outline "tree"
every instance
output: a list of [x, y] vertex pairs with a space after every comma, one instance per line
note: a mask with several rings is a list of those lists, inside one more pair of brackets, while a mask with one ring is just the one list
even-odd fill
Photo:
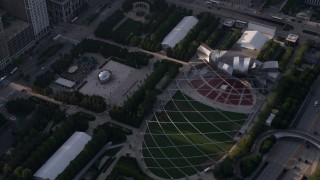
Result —
[[10, 165], [6, 163], [3, 168], [3, 173], [6, 175], [11, 173], [12, 171], [12, 169]]
[[262, 156], [260, 154], [256, 154], [252, 156], [247, 156], [243, 158], [242, 159], [240, 163], [240, 167], [242, 175], [245, 177], [249, 176], [252, 172], [254, 172], [255, 169], [258, 168], [259, 165], [262, 159]]
[[224, 179], [232, 177], [234, 174], [234, 168], [233, 164], [234, 164], [232, 160], [228, 157], [223, 160], [223, 161], [216, 165], [213, 171], [214, 176], [218, 179]]
[[269, 152], [270, 150], [276, 142], [276, 137], [273, 135], [271, 136], [262, 142], [260, 149], [260, 153], [263, 155]]
[[32, 171], [29, 169], [24, 169], [21, 173], [21, 178], [27, 180], [29, 179], [32, 180]]

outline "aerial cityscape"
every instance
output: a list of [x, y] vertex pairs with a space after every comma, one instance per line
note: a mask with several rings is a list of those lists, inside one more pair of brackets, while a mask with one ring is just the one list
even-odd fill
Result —
[[0, 0], [0, 180], [163, 180], [167, 179], [192, 180], [236, 179], [257, 180], [320, 180], [320, 46], [320, 0]]

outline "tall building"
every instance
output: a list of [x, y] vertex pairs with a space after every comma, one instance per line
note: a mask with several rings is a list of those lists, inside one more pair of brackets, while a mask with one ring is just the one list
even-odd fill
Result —
[[6, 41], [10, 57], [12, 60], [18, 57], [22, 54], [29, 49], [34, 46], [34, 38], [33, 29], [30, 23], [16, 19], [17, 20], [10, 21], [10, 25], [4, 29], [5, 37], [6, 37]]
[[82, 0], [47, 0], [49, 16], [51, 17], [54, 22], [64, 22], [71, 21], [74, 16], [74, 13], [83, 5], [84, 1]]
[[45, 0], [2, 0], [3, 2], [3, 8], [12, 15], [22, 20], [29, 22], [32, 26], [35, 39], [38, 40], [48, 33], [49, 31], [49, 21], [47, 9], [46, 2]]
[[305, 3], [308, 4], [316, 6], [320, 6], [320, 0], [304, 0]]
[[3, 69], [10, 61], [10, 57], [8, 47], [6, 41], [6, 39], [2, 23], [1, 16], [0, 18], [0, 69]]

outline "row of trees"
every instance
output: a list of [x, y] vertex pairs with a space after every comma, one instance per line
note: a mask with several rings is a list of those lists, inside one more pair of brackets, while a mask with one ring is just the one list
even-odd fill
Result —
[[31, 153], [33, 151], [48, 137], [48, 134], [46, 134], [39, 130], [34, 128], [32, 128], [19, 143], [18, 142], [14, 148], [15, 149], [10, 150], [10, 154], [6, 154], [1, 160], [1, 164], [3, 165], [2, 171], [7, 175], [11, 174], [13, 170], [19, 167], [26, 159]]
[[40, 101], [35, 101], [34, 98], [30, 98], [26, 101], [30, 101], [30, 103], [36, 103], [35, 109], [30, 120], [27, 121], [23, 128], [19, 132], [19, 133], [14, 135], [13, 148], [10, 153], [2, 157], [0, 161], [1, 170], [5, 163], [14, 169], [26, 159], [30, 154], [49, 134], [43, 132], [47, 125], [50, 120], [54, 124], [58, 123], [66, 118], [64, 111], [61, 111], [57, 105], [51, 103]]
[[49, 58], [56, 54], [64, 45], [63, 43], [58, 43], [50, 46], [39, 55], [37, 65], [38, 63], [38, 65], [43, 63], [44, 62]]
[[272, 39], [268, 41], [267, 41], [259, 53], [257, 57], [257, 59], [264, 62], [264, 61], [268, 61], [272, 60], [272, 57], [273, 59], [276, 53], [279, 49], [280, 48], [280, 44]]
[[305, 53], [308, 51], [311, 45], [312, 44], [308, 41], [304, 41], [301, 45], [297, 52], [296, 52], [293, 60], [293, 64], [296, 66], [300, 66], [302, 64]]
[[27, 171], [32, 174], [43, 164], [75, 131], [85, 131], [88, 127], [88, 121], [85, 117], [77, 114], [72, 115], [59, 127], [49, 136], [44, 139], [38, 146], [28, 153], [26, 158], [23, 162], [19, 163], [18, 167], [14, 168], [10, 163], [6, 163], [3, 168], [3, 171], [6, 177], [10, 179], [24, 179], [27, 177], [24, 177]]
[[58, 105], [51, 103], [35, 97], [30, 97], [29, 100], [37, 104], [32, 114], [31, 119], [29, 119], [23, 127], [13, 138], [13, 145], [19, 142], [23, 139], [24, 139], [26, 134], [32, 129], [37, 129], [35, 130], [41, 131], [46, 127], [49, 121], [53, 121], [54, 123], [58, 123], [64, 120], [65, 120], [65, 111], [60, 110]]
[[273, 146], [276, 142], [277, 140], [275, 136], [273, 135], [269, 137], [263, 141], [260, 147], [260, 150], [259, 150], [262, 155], [263, 155], [269, 152]]
[[154, 90], [156, 85], [165, 75], [168, 71], [170, 66], [175, 66], [175, 68], [178, 68], [178, 65], [166, 61], [162, 61], [156, 64], [153, 72], [147, 77], [142, 86], [129, 97], [128, 97], [123, 106], [119, 107], [120, 106], [115, 106], [108, 112], [111, 118], [125, 123], [137, 127], [139, 127], [144, 118], [145, 115], [149, 112], [153, 105], [156, 101], [157, 92]]
[[217, 28], [208, 38], [205, 42], [205, 44], [209, 46], [210, 48], [215, 49], [218, 44], [224, 36], [226, 33], [226, 31], [220, 28]]
[[52, 93], [52, 89], [48, 87], [55, 79], [55, 73], [49, 70], [40, 75], [38, 75], [33, 83], [32, 90], [41, 94], [48, 95], [50, 95]]
[[54, 98], [55, 99], [62, 102], [67, 104], [76, 105], [88, 110], [99, 113], [105, 111], [106, 109], [106, 105], [105, 100], [103, 97], [96, 95], [85, 95], [79, 92], [80, 91], [68, 92], [65, 91], [57, 93]]
[[95, 36], [102, 38], [108, 39], [110, 38], [116, 40], [118, 40], [117, 37], [112, 37], [114, 36], [113, 27], [116, 25], [125, 17], [122, 11], [120, 10], [118, 10], [113, 13], [113, 14], [109, 16], [103, 21], [99, 24], [97, 28], [94, 32]]
[[61, 174], [58, 175], [57, 180], [73, 179], [77, 174], [98, 152], [107, 143], [111, 141], [114, 144], [121, 143], [119, 142], [124, 142], [126, 139], [126, 134], [119, 128], [114, 127], [109, 124], [103, 124], [105, 125], [98, 126], [93, 135], [91, 140], [85, 145], [84, 149], [80, 152], [75, 159], [70, 162], [70, 163]]
[[240, 169], [243, 176], [244, 177], [246, 177], [252, 174], [259, 166], [262, 160], [262, 156], [259, 154], [255, 154], [255, 155], [243, 157], [241, 161], [240, 162]]
[[[240, 167], [241, 173], [243, 177], [247, 177], [253, 173], [259, 166], [262, 160], [262, 156], [270, 151], [270, 150], [276, 142], [276, 137], [274, 136], [270, 136], [270, 137], [263, 141], [260, 148], [260, 153], [252, 155], [247, 155], [241, 158], [240, 163]], [[231, 157], [228, 157], [225, 159], [214, 169], [214, 173], [215, 177], [220, 178], [232, 177], [234, 174], [233, 170], [234, 172], [233, 161], [229, 158]]]
[[238, 40], [241, 36], [242, 35], [242, 31], [239, 29], [238, 29], [234, 31], [231, 36], [227, 37], [229, 38], [225, 40], [221, 45], [219, 49], [222, 50], [229, 50]]
[[188, 33], [183, 40], [182, 40], [173, 48], [168, 48], [167, 51], [167, 56], [182, 60], [187, 61], [195, 54], [197, 49], [201, 42], [204, 42], [211, 34], [218, 25], [219, 23], [219, 19], [209, 13], [201, 13], [198, 17], [199, 21], [198, 22]]
[[290, 46], [290, 47], [287, 48], [285, 52], [282, 56], [279, 62], [279, 67], [280, 71], [284, 72], [285, 69], [293, 54], [294, 48]]
[[107, 58], [108, 57], [113, 56], [118, 58], [116, 58], [112, 59], [119, 62], [135, 68], [148, 65], [151, 56], [138, 52], [129, 52], [127, 49], [123, 48], [107, 43], [97, 40], [85, 39], [75, 47], [71, 52], [74, 57], [76, 57], [83, 53], [87, 52], [94, 53], [99, 53], [105, 57]]
[[6, 102], [5, 106], [8, 112], [17, 116], [22, 117], [26, 116], [34, 110], [36, 104], [33, 102], [27, 99], [21, 98], [16, 98], [18, 99], [7, 101], [7, 104]]

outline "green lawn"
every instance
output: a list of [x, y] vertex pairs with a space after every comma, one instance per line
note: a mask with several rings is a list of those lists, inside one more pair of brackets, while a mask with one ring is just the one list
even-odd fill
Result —
[[118, 178], [118, 179], [122, 179], [121, 176], [123, 177], [132, 178], [136, 180], [151, 180], [151, 178], [150, 178], [143, 173], [140, 169], [135, 159], [134, 158], [126, 157], [121, 157], [121, 158], [117, 163], [110, 174], [106, 179], [107, 180], [114, 180]]
[[[144, 159], [151, 172], [158, 176], [165, 178], [181, 178], [187, 175], [192, 175], [203, 170], [214, 161], [218, 160], [231, 148], [234, 143], [233, 139], [237, 132], [249, 116], [245, 114], [224, 111], [210, 107], [193, 100], [179, 91], [173, 97], [173, 101], [168, 102], [165, 108], [167, 111], [158, 112], [149, 124], [149, 129], [144, 137], [145, 142], [143, 150]], [[165, 169], [165, 173], [161, 168]], [[179, 112], [179, 110], [186, 112]]]
[[138, 21], [135, 21], [129, 18], [121, 24], [115, 31], [120, 34], [126, 36], [127, 36], [132, 33], [135, 33], [141, 29], [142, 25], [142, 23]]

